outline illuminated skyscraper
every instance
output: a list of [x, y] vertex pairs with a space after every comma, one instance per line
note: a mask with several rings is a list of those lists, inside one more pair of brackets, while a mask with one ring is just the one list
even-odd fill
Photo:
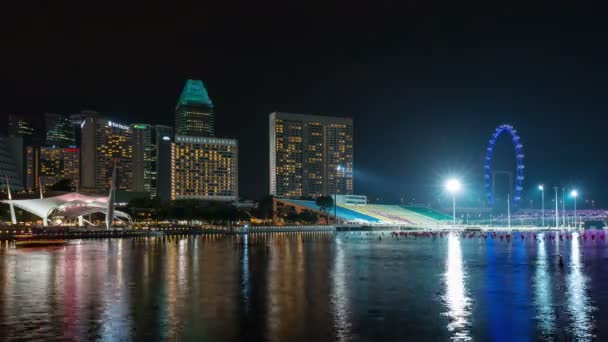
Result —
[[45, 113], [45, 125], [46, 133], [45, 146], [66, 147], [76, 147], [76, 136], [75, 127], [70, 120], [69, 116], [55, 113]]
[[171, 177], [171, 200], [186, 199], [192, 199], [236, 202], [238, 198], [238, 145], [236, 140], [205, 137], [193, 137], [176, 135], [172, 148]]
[[175, 134], [187, 136], [199, 136], [214, 137], [214, 111], [213, 104], [202, 81], [198, 80], [187, 80], [176, 106], [175, 115]]
[[270, 193], [275, 196], [296, 198], [301, 197], [314, 197], [331, 194], [353, 194], [353, 128], [352, 119], [345, 118], [275, 112], [270, 114]]
[[81, 172], [80, 183], [82, 188], [105, 190], [110, 188], [112, 173], [115, 161], [117, 170], [116, 189], [121, 190], [133, 190], [133, 174], [132, 170], [133, 160], [133, 135], [131, 127], [109, 120], [93, 116], [84, 118], [81, 124]]

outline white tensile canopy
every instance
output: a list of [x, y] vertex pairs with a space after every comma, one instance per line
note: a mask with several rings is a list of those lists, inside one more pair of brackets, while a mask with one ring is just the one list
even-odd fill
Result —
[[43, 219], [45, 223], [48, 218], [52, 216], [63, 216], [69, 218], [73, 218], [94, 213], [105, 213], [112, 212], [113, 219], [124, 219], [131, 221], [130, 216], [124, 212], [116, 211], [109, 204], [109, 196], [95, 196], [85, 195], [75, 192], [72, 193], [64, 194], [59, 196], [37, 199], [15, 200], [3, 200], [2, 203], [10, 204], [35, 215]]

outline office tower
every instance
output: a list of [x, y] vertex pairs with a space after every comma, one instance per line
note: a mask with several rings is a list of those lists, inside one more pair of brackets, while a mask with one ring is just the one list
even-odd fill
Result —
[[0, 136], [0, 178], [0, 189], [6, 190], [6, 181], [5, 177], [7, 177], [12, 191], [20, 191], [24, 189], [23, 176], [24, 176], [23, 163], [23, 137], [14, 137]]
[[158, 196], [164, 201], [170, 200], [171, 186], [171, 144], [173, 133], [172, 127], [160, 125], [153, 126], [148, 124], [132, 124], [131, 128], [133, 132], [133, 191], [149, 193], [152, 198]]
[[214, 111], [213, 104], [202, 81], [198, 80], [187, 80], [182, 92], [178, 100], [175, 111], [175, 134], [187, 136], [199, 136], [214, 137]]
[[156, 175], [155, 186], [156, 192], [155, 196], [159, 197], [161, 201], [165, 202], [171, 200], [171, 157], [173, 134], [173, 128], [168, 126], [156, 125], [153, 131], [154, 150], [155, 168], [155, 177]]
[[80, 152], [78, 148], [68, 147], [69, 148], [28, 146], [26, 149], [26, 191], [38, 191], [41, 184], [44, 188], [48, 188], [63, 180], [68, 180], [75, 185], [79, 183], [80, 173]]
[[78, 148], [70, 147], [61, 148], [55, 147], [40, 147], [40, 180], [44, 187], [50, 187], [62, 180], [67, 179], [74, 183], [78, 183], [80, 178], [80, 151]]
[[27, 146], [26, 149], [26, 182], [25, 186], [27, 191], [34, 191], [39, 188], [40, 154], [40, 147], [34, 146]]
[[99, 118], [101, 117], [99, 113], [95, 111], [91, 110], [83, 110], [81, 112], [69, 115], [69, 119], [73, 126], [75, 130], [75, 142], [76, 146], [80, 146], [82, 141], [81, 136], [82, 138], [82, 127], [84, 124], [86, 118]]
[[194, 199], [237, 202], [238, 197], [238, 148], [236, 140], [205, 137], [193, 137], [176, 135], [172, 148], [171, 177], [171, 199]]
[[61, 114], [51, 113], [45, 113], [45, 127], [46, 137], [44, 146], [53, 146], [63, 148], [72, 147], [76, 147], [76, 130], [69, 116]]
[[11, 114], [8, 117], [8, 136], [21, 136], [27, 139], [31, 139], [35, 136], [35, 131], [32, 122], [19, 115]]
[[106, 190], [110, 188], [113, 168], [115, 163], [117, 171], [116, 184], [116, 190], [132, 190], [133, 186], [132, 168], [133, 160], [133, 136], [131, 127], [93, 115], [85, 117], [81, 124], [81, 174], [80, 181], [81, 187], [87, 189]]
[[352, 119], [345, 118], [275, 112], [270, 114], [270, 193], [275, 196], [295, 198], [304, 197], [313, 197], [332, 194], [353, 194], [353, 128]]
[[154, 183], [156, 170], [153, 155], [154, 144], [152, 138], [152, 126], [148, 124], [132, 124], [131, 128], [133, 136], [133, 183], [133, 191], [139, 192], [143, 192], [151, 194], [155, 192]]

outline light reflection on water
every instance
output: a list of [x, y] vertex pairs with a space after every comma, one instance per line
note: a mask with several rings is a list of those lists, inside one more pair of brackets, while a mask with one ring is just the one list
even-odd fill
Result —
[[555, 332], [555, 314], [553, 309], [552, 288], [550, 269], [550, 260], [547, 255], [545, 243], [546, 243], [546, 238], [545, 234], [541, 233], [538, 236], [540, 240], [537, 249], [536, 268], [534, 284], [534, 288], [537, 311], [537, 315], [536, 317], [539, 322], [539, 330], [541, 335], [549, 339]]
[[593, 307], [587, 294], [587, 277], [583, 274], [584, 266], [581, 261], [581, 254], [579, 237], [578, 233], [574, 233], [571, 242], [570, 265], [567, 280], [567, 303], [568, 311], [571, 317], [571, 326], [572, 334], [576, 340], [583, 341], [591, 340], [593, 337], [593, 326], [592, 315]]
[[[608, 286], [602, 283], [607, 245], [605, 240], [580, 240], [576, 234], [567, 239], [549, 239], [550, 233], [539, 233], [536, 240], [529, 233], [524, 240], [517, 234], [510, 240], [472, 238], [454, 234], [439, 238], [397, 238], [379, 234], [339, 233], [251, 234], [244, 237], [212, 235], [99, 240], [86, 240], [60, 248], [15, 249], [5, 243], [0, 244], [0, 340], [24, 339], [29, 340], [219, 340], [224, 341], [257, 340], [281, 341], [290, 340], [314, 341], [353, 340], [490, 340], [503, 339], [589, 340], [606, 336], [606, 323], [601, 321], [601, 309], [608, 306]], [[560, 253], [564, 260], [563, 268], [557, 263]]]
[[465, 275], [463, 266], [462, 253], [460, 243], [460, 237], [455, 233], [448, 235], [448, 251], [446, 261], [446, 270], [445, 274], [446, 292], [444, 297], [444, 301], [448, 310], [447, 315], [449, 319], [448, 330], [453, 333], [452, 340], [470, 340], [469, 331], [468, 331], [470, 311], [469, 312], [470, 300], [467, 295], [465, 287]]

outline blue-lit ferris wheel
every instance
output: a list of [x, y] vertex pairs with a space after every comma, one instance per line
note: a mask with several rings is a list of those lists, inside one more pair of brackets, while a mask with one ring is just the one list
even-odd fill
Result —
[[485, 186], [487, 199], [490, 207], [494, 207], [495, 202], [494, 189], [494, 173], [491, 168], [491, 164], [494, 148], [497, 141], [501, 134], [506, 133], [510, 135], [514, 148], [516, 160], [516, 175], [514, 185], [510, 191], [512, 191], [511, 200], [511, 205], [516, 206], [520, 202], [523, 189], [523, 183], [524, 177], [523, 173], [524, 169], [524, 161], [523, 146], [520, 141], [520, 138], [512, 125], [503, 124], [496, 128], [489, 142], [485, 160]]

